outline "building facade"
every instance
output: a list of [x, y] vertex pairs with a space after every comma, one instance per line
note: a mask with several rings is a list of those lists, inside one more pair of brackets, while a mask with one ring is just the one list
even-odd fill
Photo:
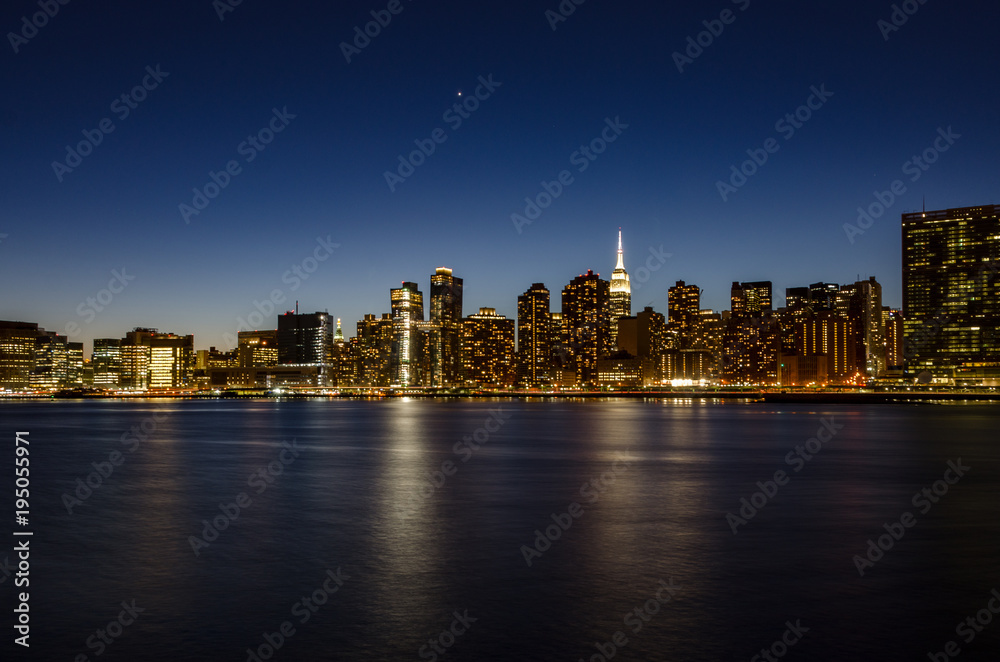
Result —
[[903, 323], [905, 336], [904, 355], [908, 374], [915, 376], [923, 373], [937, 381], [953, 382], [960, 378], [969, 383], [997, 383], [1000, 374], [1000, 205], [989, 205], [902, 214]]
[[562, 292], [562, 313], [566, 336], [576, 376], [576, 383], [584, 388], [598, 386], [597, 361], [601, 356], [611, 353], [610, 282], [601, 279], [599, 274], [589, 270], [571, 281]]
[[516, 373], [514, 354], [514, 321], [496, 313], [494, 308], [480, 308], [479, 313], [462, 320], [462, 348], [463, 378], [466, 385], [485, 386], [505, 388], [514, 384]]
[[550, 310], [550, 291], [541, 283], [535, 283], [518, 298], [517, 309], [517, 359], [518, 381], [521, 385], [532, 388], [536, 388], [549, 384], [551, 379], [553, 342], [552, 335], [552, 318]]
[[614, 347], [617, 334], [617, 322], [619, 318], [631, 316], [631, 292], [629, 275], [625, 269], [624, 264], [621, 229], [619, 230], [618, 239], [617, 259], [616, 266], [612, 273], [612, 278], [610, 284], [610, 325], [611, 337], [610, 342]]
[[430, 302], [430, 320], [434, 327], [431, 337], [432, 367], [431, 383], [435, 386], [452, 386], [461, 383], [462, 363], [461, 357], [462, 335], [463, 279], [454, 276], [452, 268], [437, 268], [431, 279]]

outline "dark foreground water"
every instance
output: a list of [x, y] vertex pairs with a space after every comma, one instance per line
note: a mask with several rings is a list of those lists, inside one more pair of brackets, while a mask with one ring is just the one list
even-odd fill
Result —
[[[133, 661], [254, 659], [315, 660], [750, 660], [765, 647], [772, 659], [803, 660], [926, 660], [952, 642], [963, 660], [995, 660], [1000, 649], [1000, 615], [989, 611], [992, 590], [1000, 588], [1000, 409], [977, 406], [784, 406], [732, 403], [610, 401], [606, 402], [392, 401], [117, 401], [0, 403], [2, 542], [0, 557], [16, 567], [12, 530], [31, 530], [30, 591], [30, 650], [14, 645], [15, 578], [0, 570], [0, 659]], [[19, 528], [12, 519], [15, 431], [30, 431], [30, 524]], [[763, 503], [757, 482], [775, 495], [752, 518], [737, 522], [742, 497]], [[826, 441], [808, 463], [785, 456], [821, 431]], [[889, 551], [871, 551], [861, 575], [855, 561], [879, 535]], [[788, 472], [788, 484], [771, 486], [776, 471]], [[465, 438], [484, 441], [478, 449], [460, 445]], [[204, 520], [217, 522], [222, 531], [205, 530]]]

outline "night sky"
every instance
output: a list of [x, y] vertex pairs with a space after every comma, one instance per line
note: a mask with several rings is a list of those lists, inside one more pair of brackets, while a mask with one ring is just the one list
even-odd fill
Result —
[[[703, 287], [702, 307], [725, 309], [731, 281], [773, 280], [778, 306], [787, 287], [822, 281], [842, 283], [874, 275], [883, 285], [886, 305], [901, 305], [899, 214], [909, 211], [1000, 202], [996, 4], [910, 0], [905, 24], [890, 31], [891, 2], [767, 3], [757, 0], [671, 3], [588, 0], [552, 28], [559, 1], [486, 3], [400, 0], [400, 12], [348, 62], [341, 46], [390, 3], [379, 0], [333, 3], [245, 1], [219, 17], [221, 1], [68, 3], [29, 39], [10, 39], [39, 8], [36, 1], [8, 0], [0, 13], [3, 34], [0, 109], [4, 203], [0, 209], [1, 319], [32, 321], [63, 334], [73, 322], [88, 354], [94, 337], [120, 337], [136, 325], [195, 336], [196, 347], [219, 346], [276, 289], [286, 298], [277, 309], [325, 310], [342, 319], [348, 336], [364, 314], [389, 312], [388, 289], [416, 280], [427, 297], [434, 268], [447, 265], [465, 280], [465, 315], [485, 305], [514, 318], [517, 296], [536, 281], [551, 288], [556, 311], [562, 286], [587, 268], [611, 278], [618, 227], [622, 227], [635, 311], [648, 304], [666, 313], [668, 289], [678, 278]], [[906, 190], [851, 243], [844, 228], [898, 179]], [[565, 170], [573, 180], [536, 220], [517, 229], [512, 219]], [[771, 140], [778, 150], [724, 201], [717, 184]], [[390, 187], [384, 173], [435, 135], [442, 140], [413, 172]], [[197, 215], [181, 213], [230, 161], [236, 175]], [[116, 269], [128, 282], [98, 314], [86, 302], [107, 287]], [[927, 171], [908, 163], [952, 129]], [[84, 140], [83, 130], [101, 139], [78, 163], [66, 150]], [[616, 139], [592, 160], [577, 152], [603, 133]], [[340, 245], [324, 261], [311, 263], [318, 237]], [[797, 128], [782, 119], [810, 100], [814, 108]], [[271, 143], [242, 143], [270, 125], [278, 110]], [[700, 54], [687, 39], [722, 28]], [[642, 283], [637, 274], [648, 257], [657, 269]], [[464, 118], [448, 110], [462, 103], [480, 106]], [[146, 80], [142, 101], [120, 99]], [[289, 270], [315, 267], [305, 280]], [[698, 55], [678, 64], [674, 52]], [[260, 327], [275, 328], [274, 313]]]

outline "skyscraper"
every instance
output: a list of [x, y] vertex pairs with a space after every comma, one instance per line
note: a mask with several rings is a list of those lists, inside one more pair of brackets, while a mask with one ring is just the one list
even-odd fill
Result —
[[364, 320], [357, 322], [357, 336], [359, 348], [358, 386], [379, 387], [389, 386], [391, 382], [390, 373], [390, 361], [393, 337], [393, 322], [391, 314], [384, 314], [379, 318], [373, 314], [366, 314]]
[[700, 288], [695, 284], [688, 285], [682, 280], [678, 280], [675, 285], [668, 290], [668, 321], [672, 331], [676, 332], [680, 342], [679, 350], [694, 347], [697, 330], [700, 319]]
[[517, 362], [519, 383], [529, 387], [539, 387], [550, 382], [552, 361], [551, 353], [553, 344], [550, 307], [550, 291], [541, 283], [535, 283], [518, 298], [517, 319]]
[[465, 383], [483, 386], [507, 387], [513, 384], [515, 375], [514, 348], [514, 321], [496, 313], [494, 308], [480, 308], [479, 313], [462, 320], [462, 347], [463, 375]]
[[120, 386], [125, 389], [134, 390], [146, 390], [149, 386], [150, 347], [148, 339], [156, 330], [137, 327], [126, 333], [126, 337], [121, 340], [120, 345], [121, 365]]
[[733, 282], [731, 290], [731, 311], [733, 317], [760, 317], [767, 311], [772, 311], [772, 284], [769, 280], [759, 282]]
[[886, 365], [888, 371], [901, 371], [904, 365], [903, 318], [902, 311], [883, 307], [883, 324], [885, 343]]
[[95, 387], [112, 389], [118, 387], [121, 374], [121, 339], [94, 339], [93, 344], [93, 350], [91, 359], [94, 374], [93, 381]]
[[618, 239], [617, 262], [616, 266], [612, 273], [612, 278], [610, 286], [610, 321], [611, 341], [613, 345], [617, 336], [617, 322], [619, 318], [631, 316], [631, 304], [630, 281], [629, 276], [624, 267], [621, 229], [619, 229]]
[[170, 333], [155, 333], [148, 338], [150, 350], [149, 369], [149, 388], [154, 389], [176, 389], [190, 386], [194, 365], [195, 356], [193, 335], [181, 336]]
[[432, 384], [436, 386], [451, 386], [461, 382], [461, 346], [463, 290], [463, 279], [454, 277], [451, 269], [441, 267], [431, 277], [430, 320], [434, 327], [431, 332], [432, 370]]
[[40, 334], [37, 323], [31, 323], [11, 321], [0, 321], [0, 388], [14, 390], [27, 390], [31, 384], [31, 374], [35, 365], [35, 358], [36, 340]]
[[1000, 375], [1000, 204], [902, 214], [903, 307], [905, 336], [904, 355], [909, 373], [928, 372], [942, 380], [959, 380], [973, 382], [996, 381]]
[[310, 314], [298, 314], [291, 311], [278, 316], [277, 342], [278, 346], [278, 363], [284, 365], [297, 365], [326, 366], [332, 364], [332, 353], [334, 324], [331, 316], [325, 312], [317, 312]]
[[336, 326], [333, 341], [334, 345], [342, 345], [346, 343], [343, 333], [341, 325], [341, 319], [337, 317], [336, 322]]
[[403, 282], [401, 288], [390, 289], [390, 295], [393, 324], [393, 339], [390, 364], [392, 383], [404, 386], [417, 385], [421, 383], [422, 336], [419, 322], [424, 321], [423, 296], [415, 282]]
[[858, 359], [858, 366], [865, 370], [870, 377], [877, 377], [886, 371], [886, 363], [882, 305], [882, 286], [872, 277], [866, 281], [859, 281], [850, 287], [852, 298], [849, 317], [855, 320], [859, 354]]
[[562, 292], [562, 311], [578, 385], [593, 387], [598, 384], [597, 361], [600, 356], [610, 353], [611, 343], [610, 283], [591, 270], [573, 279]]
[[34, 363], [34, 368], [31, 374], [31, 388], [42, 390], [56, 389], [66, 384], [69, 372], [67, 338], [52, 332], [41, 330], [36, 340]]

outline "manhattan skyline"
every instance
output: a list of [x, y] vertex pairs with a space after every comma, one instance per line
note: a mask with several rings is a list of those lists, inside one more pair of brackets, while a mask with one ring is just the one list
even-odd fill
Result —
[[[408, 3], [348, 62], [342, 47], [386, 5], [355, 2], [336, 7], [241, 5], [220, 16], [209, 2], [148, 9], [117, 2], [98, 12], [70, 2], [24, 43], [10, 43], [0, 81], [15, 94], [0, 105], [0, 120], [9, 154], [2, 171], [9, 191], [0, 222], [5, 318], [31, 321], [62, 334], [74, 322], [89, 352], [94, 337], [115, 337], [137, 325], [194, 335], [199, 348], [217, 345], [277, 287], [304, 311], [325, 310], [343, 319], [349, 335], [364, 314], [388, 311], [388, 290], [405, 280], [425, 284], [436, 267], [446, 266], [465, 279], [467, 312], [486, 306], [516, 318], [516, 297], [535, 281], [557, 290], [588, 268], [610, 279], [618, 226], [623, 228], [626, 270], [633, 276], [633, 312], [647, 305], [666, 312], [667, 289], [680, 279], [703, 288], [702, 307], [727, 310], [730, 282], [771, 280], [778, 300], [784, 289], [820, 281], [842, 283], [875, 276], [883, 285], [885, 306], [901, 306], [900, 213], [997, 202], [993, 89], [980, 83], [990, 63], [990, 17], [998, 10], [925, 4], [894, 31], [878, 27], [893, 14], [891, 4], [803, 8], [795, 12], [744, 0], [710, 6], [625, 8], [591, 1], [555, 23], [545, 14], [559, 3], [515, 3], [486, 16], [477, 8]], [[843, 228], [898, 180], [906, 188], [853, 244]], [[520, 228], [511, 220], [566, 170], [573, 180], [538, 218]], [[313, 254], [318, 237], [340, 245], [295, 291], [281, 276]], [[107, 286], [115, 269], [135, 278], [90, 323], [76, 311]], [[721, 196], [718, 184], [772, 140], [777, 147], [736, 192]], [[227, 185], [193, 217], [179, 211], [235, 160]], [[434, 148], [402, 183], [389, 186], [385, 175], [428, 139]], [[89, 135], [102, 138], [70, 173], [52, 166]], [[0, 13], [4, 33], [18, 31], [37, 3], [18, 2]], [[610, 121], [627, 127], [594, 158], [580, 157]], [[672, 256], [637, 289], [635, 275], [652, 249]], [[935, 146], [941, 130], [959, 136], [924, 169], [912, 160]], [[700, 32], [722, 29], [690, 62], [677, 61]], [[106, 117], [114, 131], [94, 134]], [[810, 108], [808, 121], [794, 119], [801, 107]], [[259, 131], [276, 130], [266, 145]]]

